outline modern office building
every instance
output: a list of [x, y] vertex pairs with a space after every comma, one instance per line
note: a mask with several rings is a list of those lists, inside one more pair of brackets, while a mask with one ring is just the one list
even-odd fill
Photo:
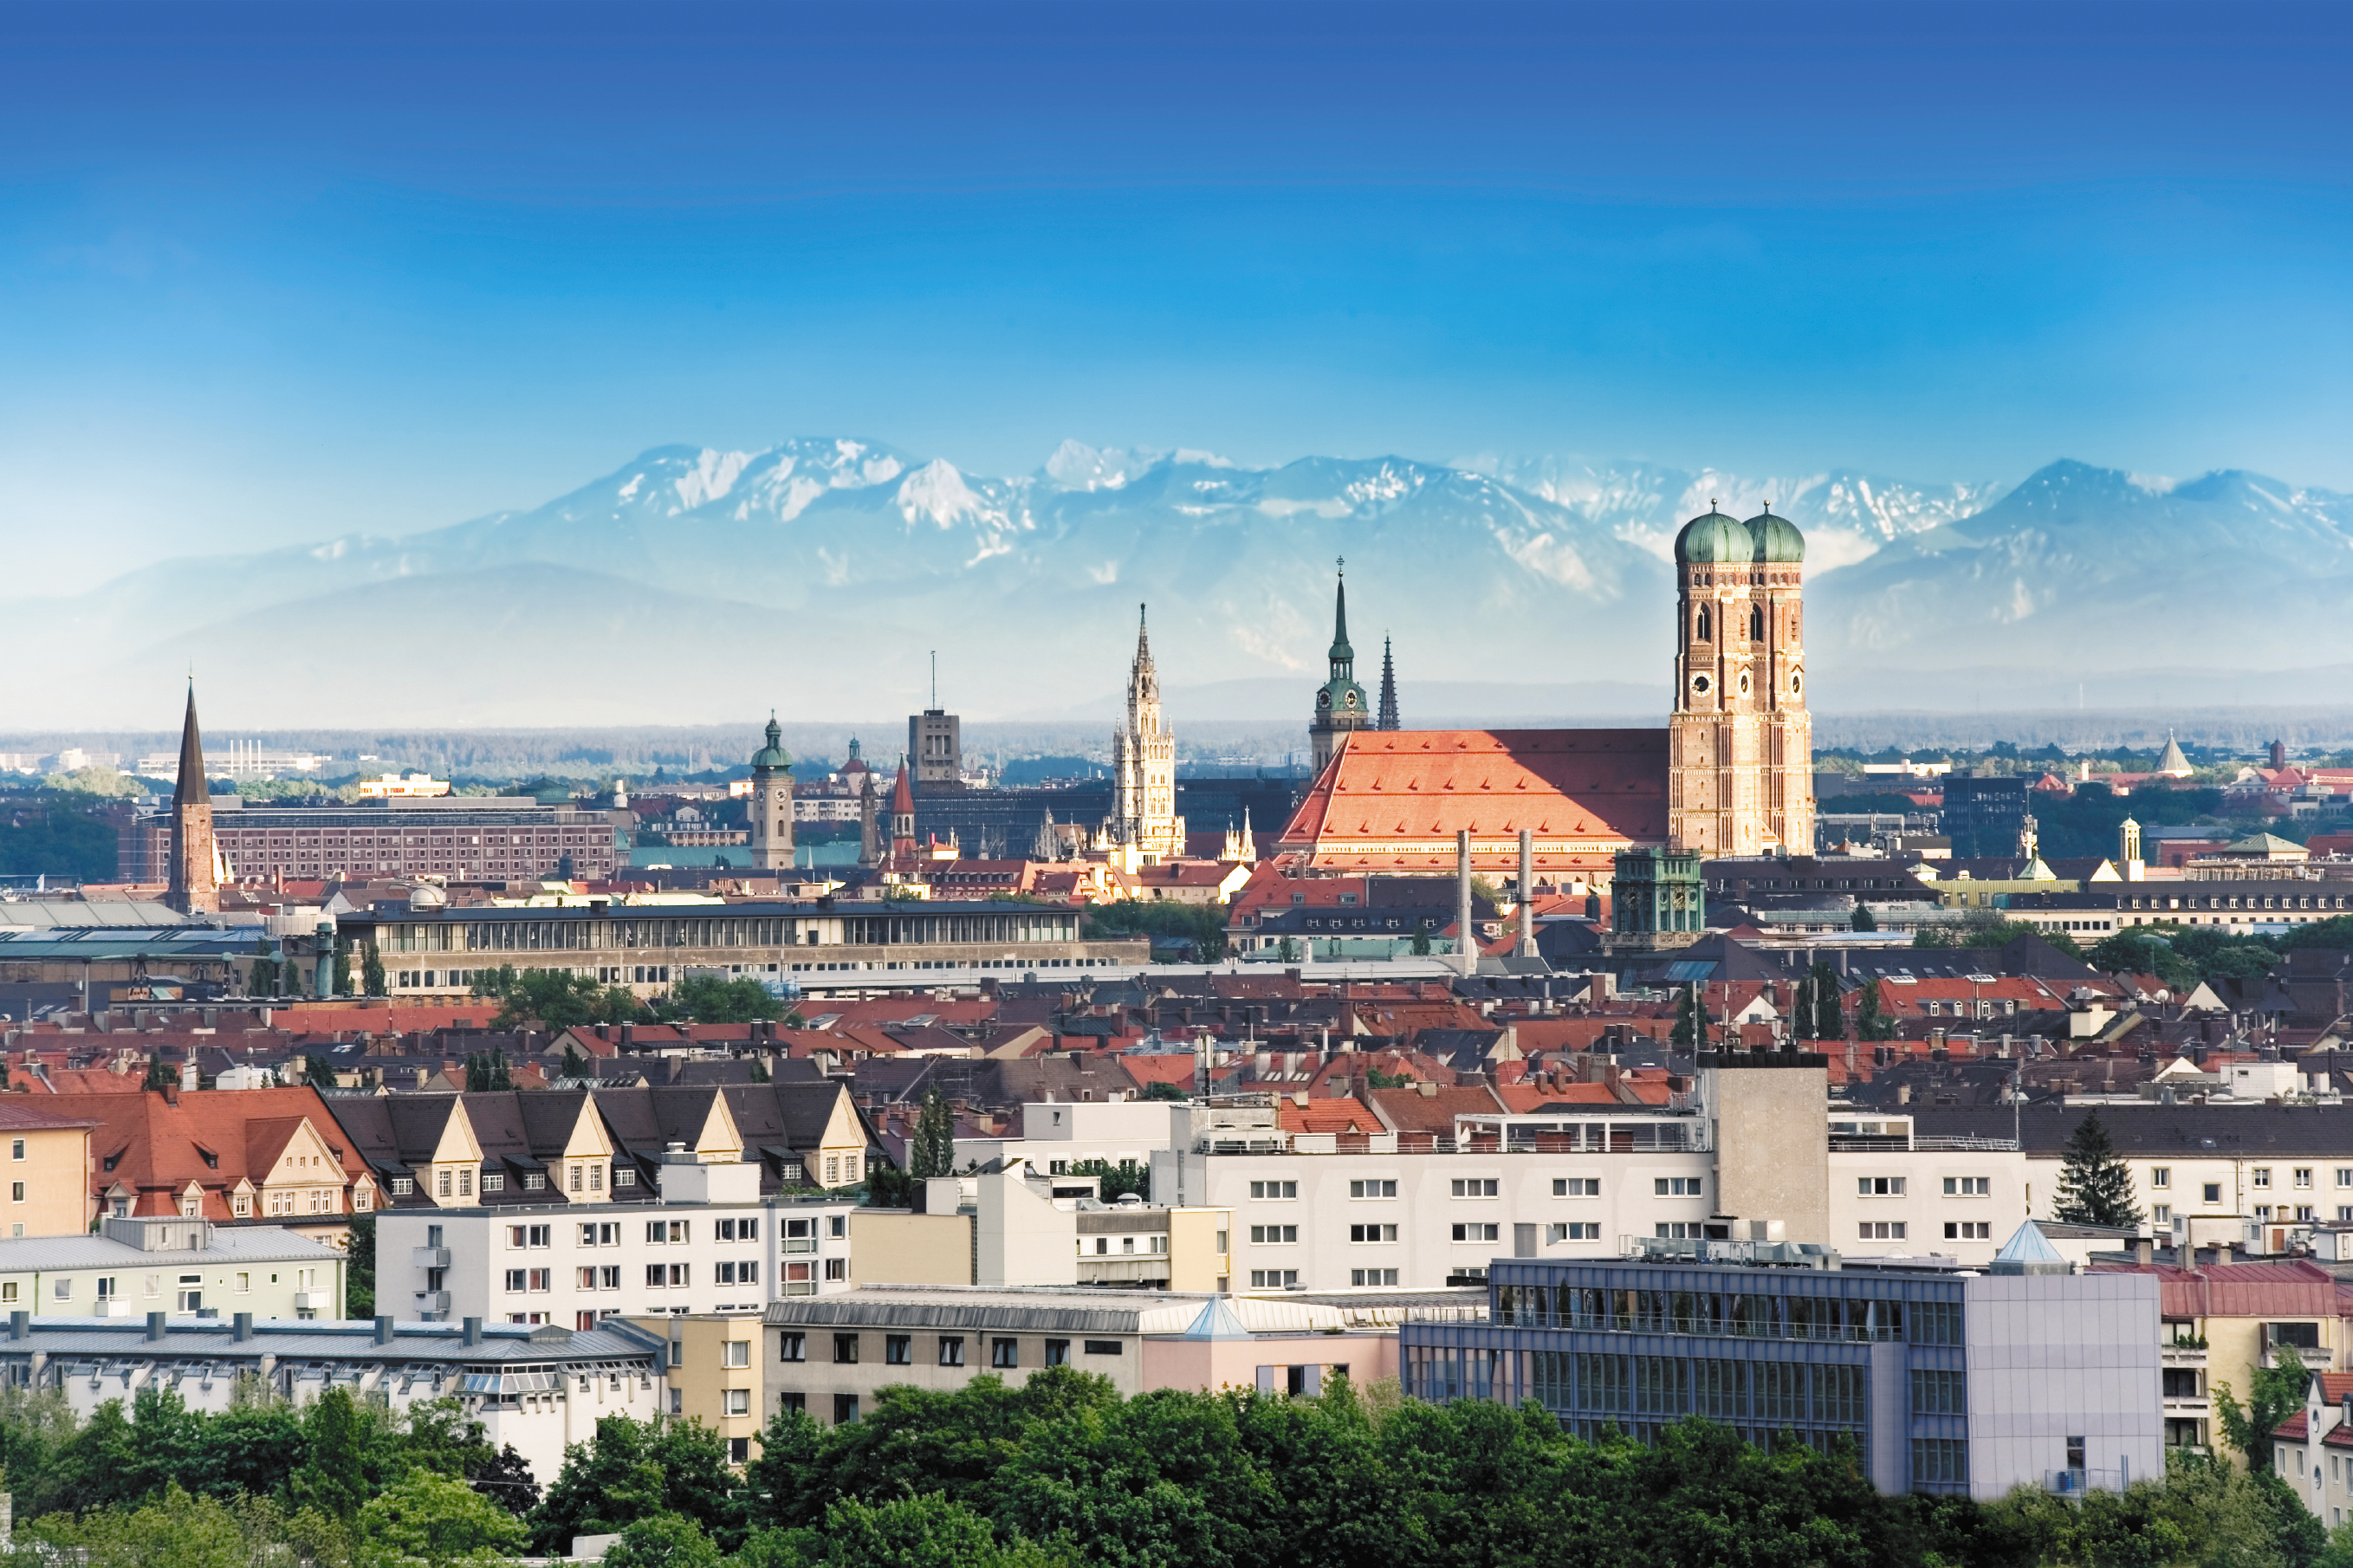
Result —
[[1596, 1264], [1496, 1259], [1490, 1277], [1490, 1321], [1407, 1322], [1399, 1344], [1406, 1393], [1435, 1403], [1478, 1397], [1543, 1407], [1583, 1436], [1610, 1426], [1651, 1441], [1662, 1426], [1693, 1415], [1720, 1421], [1762, 1445], [1785, 1429], [1820, 1448], [1851, 1438], [1877, 1489], [1998, 1498], [2021, 1484], [2072, 1494], [2163, 1474], [2158, 1280], [2143, 1274], [2075, 1274], [2028, 1225], [1989, 1273], [1888, 1261], [1873, 1268], [1842, 1267], [1836, 1253], [1763, 1243], [1706, 1244]]

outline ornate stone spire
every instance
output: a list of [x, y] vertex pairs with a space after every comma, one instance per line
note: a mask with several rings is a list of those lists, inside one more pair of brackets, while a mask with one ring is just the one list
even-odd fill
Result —
[[1384, 731], [1398, 731], [1401, 727], [1397, 697], [1390, 639], [1385, 635], [1383, 662], [1378, 700], [1377, 729]]

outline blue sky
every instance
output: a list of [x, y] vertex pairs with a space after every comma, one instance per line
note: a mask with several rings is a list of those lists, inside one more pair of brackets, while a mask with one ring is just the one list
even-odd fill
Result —
[[2353, 17], [2343, 6], [824, 5], [301, 5], [11, 7], [0, 19], [11, 75], [0, 112], [0, 525], [16, 592], [77, 589], [158, 555], [422, 528], [549, 498], [660, 441], [754, 446], [785, 434], [862, 433], [985, 473], [1033, 468], [1058, 440], [1208, 448], [1258, 463], [1313, 453], [1625, 457], [1786, 473], [1840, 464], [1918, 479], [2013, 479], [2059, 455], [2153, 473], [2247, 466], [2302, 483], [2353, 489], [2347, 47]]

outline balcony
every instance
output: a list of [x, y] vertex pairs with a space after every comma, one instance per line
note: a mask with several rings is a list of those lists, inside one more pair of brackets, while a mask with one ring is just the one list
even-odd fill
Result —
[[311, 1290], [298, 1290], [293, 1296], [293, 1304], [296, 1311], [322, 1312], [329, 1310], [331, 1303], [329, 1293], [311, 1289]]
[[818, 1243], [815, 1237], [788, 1237], [783, 1241], [782, 1251], [786, 1255], [804, 1254], [815, 1254], [818, 1249]]
[[1078, 1279], [1081, 1284], [1132, 1284], [1155, 1280], [1165, 1282], [1171, 1277], [1168, 1255], [1161, 1255], [1082, 1257], [1078, 1259]]
[[445, 1317], [451, 1310], [451, 1293], [447, 1290], [416, 1292], [414, 1297], [419, 1317]]
[[420, 1247], [412, 1249], [412, 1259], [414, 1267], [421, 1269], [444, 1268], [450, 1267], [452, 1261], [450, 1249], [446, 1247]]

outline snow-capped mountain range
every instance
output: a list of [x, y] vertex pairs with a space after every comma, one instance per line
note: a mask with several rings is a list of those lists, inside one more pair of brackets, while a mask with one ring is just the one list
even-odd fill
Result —
[[2353, 570], [2353, 498], [2228, 471], [2178, 484], [2059, 461], [2010, 489], [1991, 481], [1928, 485], [1845, 470], [1773, 479], [1634, 464], [1309, 457], [1274, 468], [1247, 468], [1206, 452], [1119, 450], [1066, 441], [1031, 475], [992, 479], [862, 438], [791, 438], [754, 452], [660, 446], [547, 504], [392, 539], [353, 534], [259, 554], [185, 558], [138, 569], [86, 595], [0, 605], [18, 637], [0, 725], [144, 721], [193, 659], [212, 710], [237, 723], [580, 723], [733, 720], [772, 706], [789, 716], [871, 719], [918, 706], [937, 649], [943, 703], [976, 718], [1084, 707], [1122, 684], [1144, 603], [1163, 680], [1171, 689], [1265, 679], [1297, 683], [1302, 722], [1330, 639], [1334, 559], [1345, 556], [1358, 679], [1376, 679], [1383, 635], [1393, 637], [1410, 723], [1414, 713], [1414, 681], [1519, 686], [1666, 684], [1674, 530], [1710, 503], [1748, 516], [1768, 500], [1809, 534], [1810, 665], [1818, 703], [1831, 707], [2003, 705], [2091, 674], [2202, 668], [2289, 671], [2353, 660], [2338, 622]]

